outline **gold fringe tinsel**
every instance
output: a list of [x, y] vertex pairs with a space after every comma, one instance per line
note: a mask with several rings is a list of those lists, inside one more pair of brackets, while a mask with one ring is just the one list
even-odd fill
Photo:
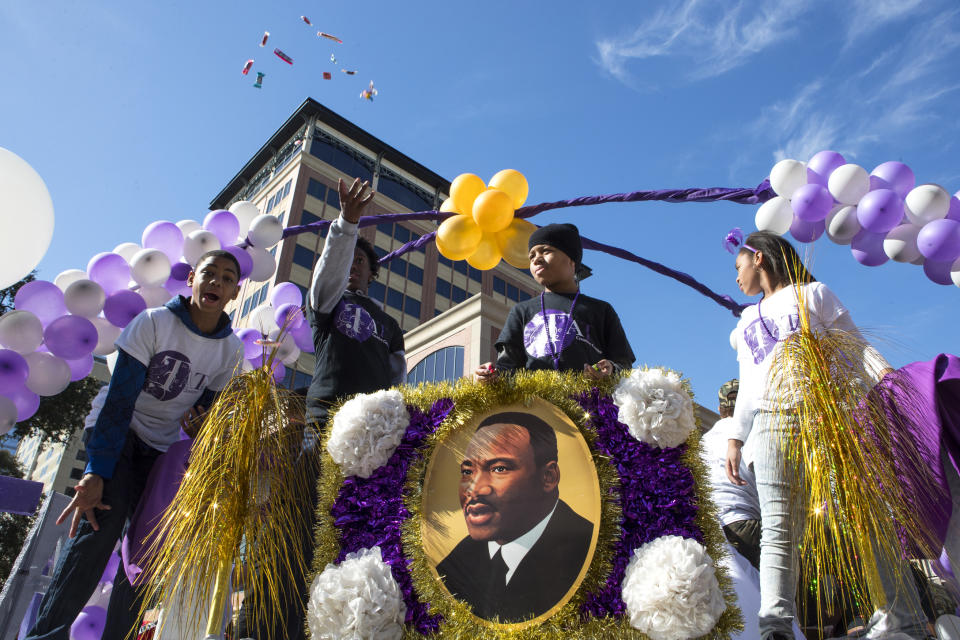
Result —
[[[909, 504], [900, 489], [905, 480], [918, 487], [930, 487], [929, 498], [937, 486], [901, 423], [892, 422], [885, 411], [883, 393], [873, 389], [879, 366], [864, 358], [870, 349], [861, 335], [840, 330], [813, 330], [803, 286], [796, 286], [800, 329], [784, 341], [771, 364], [771, 390], [778, 401], [775, 426], [779, 434], [779, 457], [793, 489], [789, 508], [795, 522], [806, 523], [799, 537], [801, 574], [810, 578], [810, 585], [800, 585], [813, 591], [818, 622], [837, 605], [867, 617], [887, 603], [877, 566], [889, 567], [896, 591], [914, 580], [902, 555], [896, 527], [918, 548], [921, 557], [935, 557], [932, 532], [921, 516], [933, 504]], [[888, 379], [902, 386], [907, 382], [894, 374]], [[909, 389], [902, 389], [899, 395], [909, 396]], [[825, 594], [835, 586], [837, 595]]]
[[[303, 504], [314, 474], [304, 473], [305, 465], [316, 464], [316, 454], [302, 451], [304, 402], [289, 391], [276, 387], [269, 366], [234, 376], [208, 412], [189, 459], [189, 468], [175, 497], [155, 531], [145, 572], [154, 578], [148, 583], [143, 610], [161, 605], [170, 617], [194, 609], [206, 612], [223, 567], [235, 564], [239, 581], [249, 587], [255, 579], [260, 587], [247, 595], [246, 608], [251, 611], [252, 625], [272, 627], [286, 597], [300, 594], [285, 594], [282, 576], [309, 571], [296, 548], [291, 548], [290, 532], [309, 527]], [[194, 637], [199, 637], [203, 619], [182, 621]], [[241, 542], [247, 551], [241, 558]]]
[[[442, 614], [444, 621], [438, 633], [428, 637], [456, 640], [517, 640], [564, 639], [583, 640], [601, 638], [644, 639], [648, 637], [632, 628], [626, 617], [583, 618], [579, 611], [588, 594], [602, 587], [611, 568], [614, 546], [620, 535], [621, 507], [615, 498], [619, 479], [614, 462], [597, 452], [592, 431], [587, 427], [588, 415], [572, 397], [598, 386], [605, 395], [611, 394], [619, 378], [594, 382], [572, 372], [520, 371], [509, 377], [501, 377], [490, 384], [480, 384], [464, 378], [454, 383], [426, 384], [415, 387], [400, 387], [406, 403], [425, 411], [441, 398], [453, 399], [454, 409], [424, 445], [421, 458], [410, 466], [404, 492], [405, 504], [411, 515], [403, 525], [402, 538], [414, 585], [421, 600], [431, 604], [431, 613]], [[587, 574], [572, 598], [547, 620], [531, 625], [498, 625], [475, 616], [467, 605], [450, 597], [433, 574], [422, 546], [421, 536], [423, 483], [428, 465], [436, 447], [479, 414], [503, 405], [526, 402], [533, 398], [540, 398], [554, 405], [570, 418], [590, 447], [600, 485], [602, 503], [597, 547]], [[339, 534], [329, 514], [345, 477], [327, 452], [325, 435], [322, 450], [322, 473], [318, 487], [318, 505], [314, 572], [318, 573], [337, 559], [340, 549]], [[699, 430], [688, 439], [688, 448], [682, 459], [694, 476], [698, 503], [697, 524], [702, 532], [708, 553], [717, 562], [725, 553], [725, 541], [710, 494], [708, 475], [699, 454]], [[724, 567], [716, 565], [716, 574], [728, 606], [716, 626], [703, 638], [722, 639], [744, 628], [730, 579]], [[408, 626], [405, 631], [406, 638], [426, 638]], [[331, 410], [331, 419], [339, 408]]]

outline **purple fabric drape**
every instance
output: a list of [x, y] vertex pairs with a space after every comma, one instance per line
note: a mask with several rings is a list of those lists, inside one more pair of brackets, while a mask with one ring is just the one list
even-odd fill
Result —
[[185, 439], [172, 444], [166, 452], [157, 458], [148, 477], [147, 484], [121, 544], [121, 555], [127, 577], [132, 585], [144, 584], [147, 577], [143, 575], [143, 569], [149, 557], [147, 553], [153, 541], [152, 534], [179, 489], [183, 476], [186, 472], [193, 440]]
[[907, 496], [918, 496], [909, 500], [913, 504], [930, 506], [930, 512], [923, 515], [941, 544], [945, 538], [952, 511], [952, 504], [940, 453], [943, 446], [955, 468], [960, 469], [960, 357], [948, 354], [941, 354], [932, 360], [908, 364], [900, 369], [897, 375], [906, 376], [906, 384], [894, 384], [888, 376], [879, 386], [888, 392], [887, 409], [896, 424], [906, 425], [906, 437], [910, 437], [922, 456], [925, 465], [932, 473], [941, 491], [932, 492], [930, 487], [914, 486], [909, 479], [915, 476], [907, 471], [899, 475], [904, 479], [902, 490]]
[[[522, 207], [516, 211], [515, 218], [528, 218], [549, 210], [569, 207], [588, 206], [617, 202], [660, 201], [674, 203], [727, 201], [742, 204], [759, 204], [771, 199], [775, 194], [770, 186], [769, 180], [765, 180], [755, 188], [726, 188], [722, 187], [638, 191], [625, 193], [583, 197]], [[688, 286], [731, 311], [735, 317], [739, 317], [745, 305], [739, 304], [729, 296], [717, 293], [688, 274], [636, 255], [625, 250], [582, 237], [584, 248], [600, 251], [639, 264]], [[383, 223], [413, 220], [443, 220], [457, 214], [435, 211], [415, 212], [361, 217], [359, 223], [361, 228]], [[378, 260], [382, 264], [411, 251], [422, 247], [434, 240], [437, 232], [433, 231], [405, 244]], [[284, 238], [307, 232], [317, 232], [329, 227], [332, 221], [323, 220], [303, 225], [287, 227], [282, 234]]]
[[0, 475], [0, 512], [4, 512], [21, 515], [33, 515], [42, 495], [43, 489], [43, 483]]

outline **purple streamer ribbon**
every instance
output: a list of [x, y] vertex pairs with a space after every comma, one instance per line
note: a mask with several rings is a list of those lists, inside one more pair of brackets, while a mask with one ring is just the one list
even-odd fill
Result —
[[[776, 196], [766, 178], [761, 184], [754, 188], [730, 188], [720, 187], [700, 189], [695, 188], [667, 190], [654, 190], [583, 197], [522, 207], [515, 212], [515, 217], [523, 219], [532, 217], [545, 211], [562, 208], [594, 205], [617, 202], [660, 201], [672, 203], [725, 201], [753, 205], [762, 203]], [[745, 307], [726, 295], [718, 294], [689, 275], [636, 255], [628, 251], [581, 237], [584, 248], [600, 251], [639, 264], [688, 286], [731, 311], [738, 318]], [[443, 220], [458, 214], [437, 211], [361, 216], [358, 225], [362, 228], [386, 222], [418, 220]], [[380, 258], [379, 262], [383, 264], [397, 257], [426, 245], [434, 240], [437, 231], [432, 231]], [[283, 239], [306, 232], [317, 232], [329, 227], [331, 220], [321, 220], [310, 224], [287, 227], [283, 233]]]

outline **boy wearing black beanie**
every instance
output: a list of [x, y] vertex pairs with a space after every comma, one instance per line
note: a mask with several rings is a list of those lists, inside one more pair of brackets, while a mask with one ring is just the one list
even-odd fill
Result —
[[496, 343], [498, 355], [496, 365], [486, 363], [477, 369], [476, 374], [481, 381], [490, 381], [501, 371], [548, 369], [581, 371], [592, 380], [606, 377], [622, 369], [631, 367], [635, 359], [616, 312], [609, 303], [580, 294], [577, 272], [582, 266], [582, 247], [579, 232], [573, 224], [549, 224], [532, 232], [529, 242], [530, 273], [544, 289], [540, 296], [518, 303], [511, 311]]

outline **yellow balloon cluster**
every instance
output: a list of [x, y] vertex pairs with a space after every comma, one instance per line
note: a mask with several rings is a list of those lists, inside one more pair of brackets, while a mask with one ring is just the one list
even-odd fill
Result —
[[450, 197], [440, 206], [440, 211], [458, 214], [446, 220], [439, 226], [436, 237], [436, 244], [441, 255], [455, 261], [466, 259], [471, 266], [480, 270], [491, 270], [503, 259], [516, 268], [529, 267], [527, 242], [536, 226], [525, 220], [514, 218], [515, 210], [523, 206], [528, 194], [527, 179], [517, 170], [506, 169], [499, 172], [486, 185], [480, 177], [469, 173], [461, 174], [451, 182]]

